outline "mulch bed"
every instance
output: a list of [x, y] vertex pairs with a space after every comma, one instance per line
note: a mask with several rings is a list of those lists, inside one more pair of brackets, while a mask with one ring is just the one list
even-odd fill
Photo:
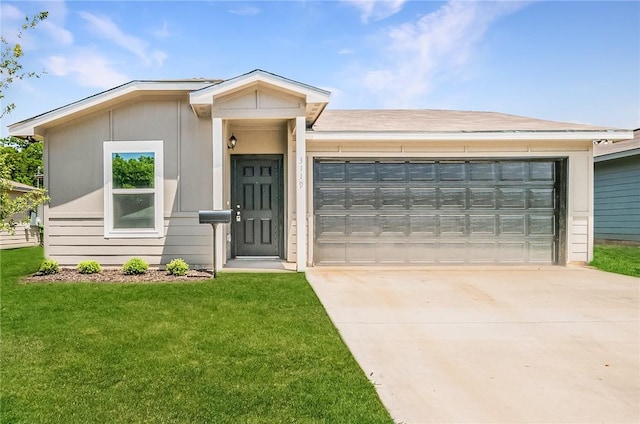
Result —
[[56, 274], [44, 275], [37, 273], [27, 277], [22, 280], [23, 283], [71, 282], [121, 283], [141, 283], [164, 282], [179, 282], [202, 281], [214, 278], [210, 271], [199, 270], [191, 270], [184, 276], [177, 276], [168, 274], [165, 270], [149, 269], [144, 274], [136, 275], [125, 275], [121, 269], [103, 269], [100, 273], [92, 274], [82, 274], [73, 268], [60, 268], [60, 272]]

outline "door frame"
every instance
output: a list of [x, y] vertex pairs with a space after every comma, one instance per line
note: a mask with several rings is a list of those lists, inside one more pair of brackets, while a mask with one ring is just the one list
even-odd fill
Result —
[[278, 236], [278, 241], [277, 246], [279, 258], [284, 259], [285, 235], [284, 208], [285, 204], [284, 173], [284, 155], [280, 154], [230, 154], [230, 161], [231, 165], [230, 172], [230, 208], [232, 211], [232, 222], [230, 226], [231, 244], [231, 259], [236, 257], [237, 246], [235, 212], [234, 198], [236, 187], [236, 179], [237, 165], [239, 161], [252, 160], [273, 160], [277, 162], [277, 171], [275, 174], [276, 182], [274, 186], [277, 190], [275, 195], [276, 199], [278, 226], [277, 232]]

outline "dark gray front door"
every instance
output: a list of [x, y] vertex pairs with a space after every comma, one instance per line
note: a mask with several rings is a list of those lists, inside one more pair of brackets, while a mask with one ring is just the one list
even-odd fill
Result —
[[282, 155], [233, 155], [232, 159], [232, 197], [233, 221], [232, 244], [234, 256], [269, 256], [282, 257], [283, 241], [282, 160]]

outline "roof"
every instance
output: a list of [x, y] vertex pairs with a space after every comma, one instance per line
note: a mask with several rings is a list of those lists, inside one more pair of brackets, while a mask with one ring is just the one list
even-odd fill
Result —
[[218, 84], [224, 80], [217, 79], [192, 78], [192, 79], [158, 80], [135, 80], [71, 103], [41, 114], [9, 125], [9, 132], [11, 136], [23, 137], [38, 136], [36, 127], [55, 125], [70, 117], [86, 114], [116, 102], [120, 102], [144, 94], [161, 94], [181, 92], [186, 93], [209, 86]]
[[37, 190], [37, 188], [29, 185], [14, 181], [10, 180], [4, 180], [3, 178], [3, 181], [7, 181], [11, 184], [12, 188], [12, 191], [25, 192], [30, 192], [36, 190]]
[[596, 144], [594, 147], [594, 161], [599, 162], [627, 157], [636, 155], [640, 155], [640, 128], [634, 130], [632, 139], [622, 141], [612, 144]]
[[423, 109], [419, 110], [335, 110], [327, 109], [315, 123], [313, 130], [317, 132], [346, 132], [351, 131], [368, 132], [509, 132], [524, 131], [528, 132], [537, 131], [616, 131], [611, 128], [572, 123], [551, 121], [493, 112], [464, 111]]

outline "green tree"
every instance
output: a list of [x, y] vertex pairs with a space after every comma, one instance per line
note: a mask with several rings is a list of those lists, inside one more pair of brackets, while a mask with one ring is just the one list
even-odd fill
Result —
[[16, 196], [12, 194], [13, 185], [10, 178], [12, 166], [7, 161], [7, 153], [0, 150], [0, 230], [5, 230], [13, 234], [15, 231], [15, 227], [20, 219], [27, 220], [26, 212], [31, 209], [36, 209], [38, 205], [45, 204], [49, 199], [44, 189], [39, 189]]
[[[40, 189], [17, 196], [12, 195], [12, 178], [27, 184], [34, 184], [33, 179], [38, 167], [42, 168], [42, 145], [30, 145], [25, 141], [11, 138], [0, 143], [0, 230], [15, 231], [16, 221], [30, 209], [33, 209], [49, 200], [45, 190]], [[0, 103], [4, 103], [5, 93], [7, 89], [13, 82], [27, 78], [39, 78], [42, 72], [24, 71], [21, 61], [24, 54], [20, 42], [10, 43], [4, 36], [0, 36]], [[44, 11], [31, 17], [26, 16], [20, 29], [16, 35], [19, 41], [25, 31], [33, 28], [48, 17], [48, 12]], [[11, 102], [0, 108], [0, 119], [15, 109], [15, 104]]]
[[154, 188], [154, 156], [151, 154], [145, 154], [138, 157], [125, 159], [121, 155], [116, 153], [113, 158], [112, 162], [113, 184], [114, 188]]
[[12, 137], [0, 140], [0, 152], [5, 153], [5, 162], [11, 164], [10, 173], [8, 179], [25, 184], [36, 186], [39, 185], [35, 175], [43, 173], [43, 142], [31, 142]]
[[[21, 44], [17, 42], [13, 44], [7, 41], [5, 37], [0, 36], [0, 103], [4, 103], [5, 91], [14, 81], [29, 78], [39, 78], [42, 72], [24, 71], [21, 63], [21, 59], [24, 55]], [[32, 17], [26, 16], [21, 28], [17, 34], [17, 40], [21, 39], [24, 31], [34, 28], [40, 22], [44, 20], [48, 17], [48, 11], [43, 11]], [[9, 113], [15, 108], [15, 103], [8, 103], [0, 109], [0, 118]]]

